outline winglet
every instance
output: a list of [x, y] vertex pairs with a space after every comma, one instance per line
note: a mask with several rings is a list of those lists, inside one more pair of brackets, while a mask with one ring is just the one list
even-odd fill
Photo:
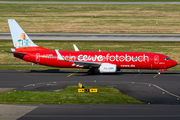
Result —
[[78, 47], [74, 44], [73, 45], [73, 46], [75, 50], [75, 51], [79, 51]]
[[66, 61], [58, 51], [59, 50], [55, 49], [57, 56], [58, 59], [62, 61]]

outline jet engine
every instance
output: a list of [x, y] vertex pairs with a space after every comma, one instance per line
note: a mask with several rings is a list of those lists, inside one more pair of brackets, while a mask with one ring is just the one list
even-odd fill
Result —
[[99, 70], [100, 73], [115, 73], [117, 70], [117, 66], [113, 64], [106, 63], [102, 63], [98, 70]]

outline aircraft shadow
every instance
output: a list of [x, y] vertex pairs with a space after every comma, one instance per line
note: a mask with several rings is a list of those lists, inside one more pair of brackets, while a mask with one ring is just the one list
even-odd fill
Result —
[[[118, 71], [120, 72], [112, 73], [101, 73], [97, 72], [94, 74], [92, 75], [122, 75], [135, 74], [133, 75], [142, 74], [158, 74], [158, 72], [156, 71]], [[30, 70], [29, 74], [30, 73], [66, 73], [71, 74], [69, 73], [74, 73], [78, 70], [67, 70], [53, 69], [49, 69], [47, 70]], [[180, 74], [180, 72], [178, 71], [165, 71], [161, 72], [161, 74]], [[87, 73], [87, 71], [85, 70], [83, 71], [81, 70], [76, 73]], [[89, 74], [80, 75], [76, 74], [79, 76], [82, 76], [87, 75]]]
[[[29, 74], [30, 73], [73, 73], [77, 71], [75, 70], [67, 70], [53, 69], [49, 69], [47, 70], [30, 70]], [[86, 71], [81, 72], [80, 70], [78, 73], [86, 73]]]
[[[154, 75], [159, 73], [156, 71], [138, 71], [140, 72], [136, 71], [129, 71], [123, 72], [125, 71], [118, 71], [120, 72], [112, 73], [101, 73], [97, 72], [94, 74], [92, 75], [129, 75], [127, 74], [132, 75], [145, 74], [147, 74], [152, 75], [150, 74]], [[180, 74], [180, 72], [178, 71], [164, 71], [160, 73], [164, 75], [169, 74]], [[79, 76], [81, 76], [80, 74]]]

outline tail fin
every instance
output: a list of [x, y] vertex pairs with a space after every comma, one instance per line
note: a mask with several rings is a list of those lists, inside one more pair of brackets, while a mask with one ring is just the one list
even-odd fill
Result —
[[37, 45], [33, 43], [33, 42], [29, 37], [18, 24], [14, 19], [8, 19], [8, 22], [11, 33], [12, 38], [15, 49], [19, 48], [30, 47], [36, 47]]

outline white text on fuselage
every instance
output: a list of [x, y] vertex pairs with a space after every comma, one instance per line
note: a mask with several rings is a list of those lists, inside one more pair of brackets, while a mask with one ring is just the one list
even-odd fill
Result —
[[92, 61], [90, 60], [95, 61], [99, 61], [99, 62], [103, 61], [107, 61], [108, 63], [108, 61], [115, 62], [113, 61], [120, 62], [125, 62], [123, 61], [128, 62], [132, 62], [130, 61], [135, 62], [149, 62], [149, 56], [146, 56], [145, 54], [137, 56], [132, 56], [127, 54], [123, 55], [119, 55], [115, 54], [117, 55], [112, 55], [108, 54], [104, 56], [102, 55], [93, 55], [95, 56], [89, 55], [82, 55], [82, 54], [78, 56], [78, 60], [81, 61]]

